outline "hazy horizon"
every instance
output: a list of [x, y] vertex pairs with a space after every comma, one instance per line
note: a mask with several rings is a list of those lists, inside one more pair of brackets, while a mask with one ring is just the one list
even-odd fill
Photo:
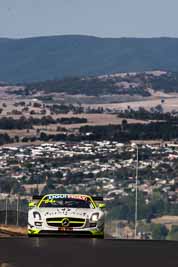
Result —
[[128, 36], [130, 37], [124, 36], [116, 37], [98, 36], [94, 35], [80, 34], [55, 34], [57, 35], [53, 34], [55, 35], [44, 35], [34, 36], [16, 37], [12, 37], [0, 36], [0, 39], [18, 40], [23, 39], [29, 39], [36, 38], [34, 39], [42, 38], [59, 37], [66, 37], [70, 36], [77, 37], [77, 36], [86, 37], [96, 38], [103, 39], [178, 39], [178, 36], [173, 37], [171, 36], [164, 36], [146, 37], [147, 36], [140, 37]]
[[173, 38], [178, 36], [177, 26], [178, 20], [177, 13], [178, 1], [174, 0], [170, 1], [166, 0], [164, 2], [161, 0], [137, 0], [133, 1], [127, 0], [69, 0], [52, 0], [51, 2], [46, 0], [30, 0], [26, 1], [22, 0], [0, 0], [0, 38], [13, 38], [17, 39], [21, 38], [25, 38], [49, 36], [70, 35], [83, 35], [108, 38], [144, 38], [167, 37]]

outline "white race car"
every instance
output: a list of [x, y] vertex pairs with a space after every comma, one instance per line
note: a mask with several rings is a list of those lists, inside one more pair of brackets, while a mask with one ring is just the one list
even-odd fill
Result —
[[80, 235], [91, 236], [100, 238], [104, 238], [104, 213], [105, 203], [96, 204], [100, 201], [104, 201], [102, 197], [92, 197], [88, 195], [70, 194], [48, 194], [44, 196], [39, 196], [33, 197], [34, 200], [38, 200], [37, 203], [33, 202], [29, 202], [28, 223], [28, 235], [30, 236], [47, 235]]

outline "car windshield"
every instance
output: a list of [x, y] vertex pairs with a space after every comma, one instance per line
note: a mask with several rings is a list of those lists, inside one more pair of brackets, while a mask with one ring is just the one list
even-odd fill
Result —
[[46, 198], [41, 202], [39, 207], [57, 208], [94, 208], [93, 204], [92, 203], [89, 199], [74, 199], [70, 198], [58, 199], [52, 199]]

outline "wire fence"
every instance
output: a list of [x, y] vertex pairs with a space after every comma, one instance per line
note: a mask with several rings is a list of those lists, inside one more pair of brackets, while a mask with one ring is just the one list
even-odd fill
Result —
[[15, 198], [6, 197], [1, 199], [0, 200], [0, 224], [10, 225], [25, 226], [27, 225], [27, 221], [28, 205], [28, 200], [24, 198], [19, 197]]

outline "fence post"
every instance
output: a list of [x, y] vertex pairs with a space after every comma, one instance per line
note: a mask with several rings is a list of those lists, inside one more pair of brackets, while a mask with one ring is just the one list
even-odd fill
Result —
[[6, 200], [5, 203], [5, 225], [7, 225], [8, 213], [8, 198], [4, 199]]

